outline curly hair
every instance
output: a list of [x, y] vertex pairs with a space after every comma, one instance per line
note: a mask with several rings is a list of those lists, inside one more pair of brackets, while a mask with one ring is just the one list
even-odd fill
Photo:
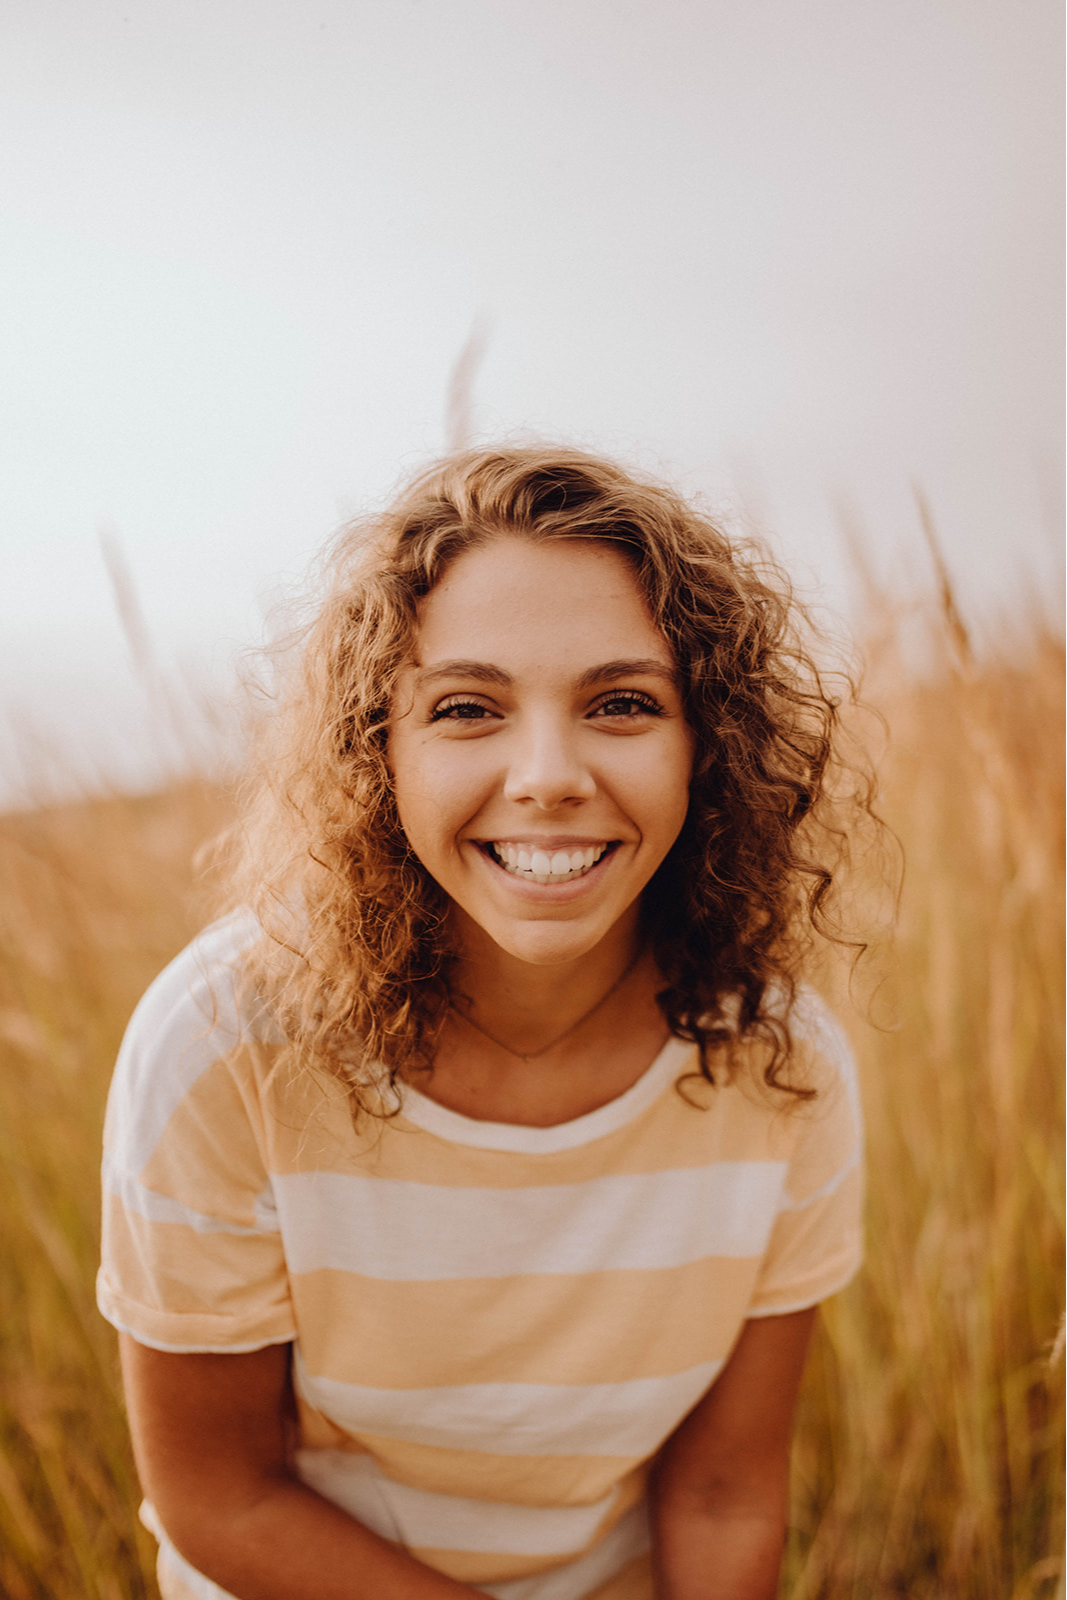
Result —
[[299, 1059], [341, 1078], [357, 1111], [382, 1103], [369, 1087], [430, 1066], [449, 1001], [450, 940], [447, 897], [410, 848], [399, 821], [386, 755], [390, 707], [399, 677], [412, 652], [420, 605], [457, 556], [504, 533], [537, 541], [579, 539], [610, 546], [626, 558], [653, 619], [674, 653], [695, 748], [688, 812], [680, 835], [643, 893], [641, 923], [665, 984], [656, 998], [672, 1033], [699, 1046], [700, 1071], [710, 1082], [731, 1069], [738, 1045], [762, 1044], [764, 1081], [803, 1097], [811, 1091], [789, 1080], [790, 1018], [804, 961], [819, 936], [848, 944], [829, 916], [831, 888], [848, 854], [851, 824], [872, 814], [868, 778], [842, 784], [838, 734], [844, 697], [831, 693], [809, 653], [810, 623], [782, 573], [753, 542], [732, 539], [667, 486], [642, 479], [606, 460], [568, 448], [527, 446], [471, 450], [448, 457], [417, 476], [386, 512], [345, 527], [326, 555], [327, 595], [301, 636], [296, 665], [267, 724], [230, 873], [232, 900], [254, 911], [263, 934], [248, 956], [249, 970]]

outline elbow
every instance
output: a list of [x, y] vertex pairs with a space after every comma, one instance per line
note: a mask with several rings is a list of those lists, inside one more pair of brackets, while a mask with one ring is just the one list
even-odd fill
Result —
[[160, 1484], [151, 1487], [149, 1502], [156, 1526], [151, 1530], [162, 1537], [201, 1574], [227, 1586], [227, 1576], [243, 1570], [245, 1554], [261, 1545], [264, 1532], [297, 1484], [287, 1471], [283, 1470], [240, 1478], [228, 1477], [223, 1484], [205, 1480], [176, 1492]]

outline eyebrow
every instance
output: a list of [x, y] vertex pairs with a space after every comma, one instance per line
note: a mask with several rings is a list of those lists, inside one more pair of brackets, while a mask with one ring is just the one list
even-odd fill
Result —
[[459, 659], [446, 661], [433, 666], [419, 669], [416, 675], [416, 686], [422, 687], [443, 678], [454, 677], [461, 677], [500, 686], [508, 686], [512, 681], [511, 676], [499, 668], [486, 663]]
[[579, 677], [577, 688], [584, 689], [594, 687], [600, 682], [622, 678], [645, 676], [655, 677], [673, 685], [678, 678], [674, 668], [655, 658], [618, 659], [589, 669]]
[[[579, 678], [576, 685], [578, 689], [589, 689], [603, 682], [631, 677], [655, 677], [671, 684], [677, 683], [677, 671], [655, 658], [633, 658], [615, 660], [589, 668]], [[451, 660], [418, 670], [416, 677], [416, 686], [423, 687], [446, 677], [461, 677], [506, 688], [513, 683], [512, 676], [500, 668], [488, 663], [466, 660]]]

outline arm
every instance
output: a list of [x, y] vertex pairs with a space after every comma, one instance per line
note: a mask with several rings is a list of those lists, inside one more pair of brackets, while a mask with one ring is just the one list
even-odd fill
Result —
[[657, 1600], [775, 1600], [787, 1519], [789, 1450], [793, 1412], [816, 1310], [749, 1320], [729, 1360], [716, 1382], [663, 1447], [654, 1473], [651, 1499]]
[[171, 1354], [149, 1349], [124, 1334], [121, 1338], [123, 1370], [136, 1458], [142, 1483], [174, 1545], [196, 1568], [243, 1600], [473, 1600], [475, 1591], [438, 1573], [370, 1531], [302, 1483], [288, 1468], [287, 1433], [292, 1411], [288, 1345], [274, 1345], [246, 1354]]

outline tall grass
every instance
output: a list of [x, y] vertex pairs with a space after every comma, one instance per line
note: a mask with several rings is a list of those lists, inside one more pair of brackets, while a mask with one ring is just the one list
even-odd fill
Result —
[[5, 1600], [134, 1600], [155, 1594], [153, 1542], [137, 1524], [138, 1491], [125, 1433], [114, 1336], [95, 1311], [93, 1281], [98, 1242], [99, 1140], [110, 1065], [130, 1010], [147, 984], [196, 928], [189, 862], [198, 843], [225, 820], [221, 797], [194, 784], [152, 798], [99, 800], [0, 818], [0, 1205], [4, 1219], [0, 1277], [0, 1591]]
[[1055, 1347], [1063, 1306], [1063, 651], [1042, 629], [979, 665], [946, 593], [945, 659], [925, 681], [907, 683], [892, 647], [875, 666], [874, 696], [887, 716], [891, 739], [883, 767], [884, 813], [904, 844], [906, 867], [897, 936], [885, 989], [868, 1003], [882, 1029], [853, 1027], [867, 1114], [870, 1181], [868, 1265], [861, 1279], [826, 1308], [804, 1392], [795, 1462], [795, 1528], [786, 1569], [791, 1600], [906, 1595], [909, 1599], [1031, 1600], [1063, 1592], [1063, 1353]]
[[[891, 730], [883, 774], [884, 810], [908, 855], [898, 939], [870, 1008], [884, 1030], [853, 1022], [870, 1126], [869, 1261], [863, 1277], [827, 1307], [803, 1394], [795, 1466], [794, 1522], [781, 1592], [795, 1600], [942, 1600], [1047, 1600], [1061, 1582], [1063, 1365], [1050, 1359], [1062, 1305], [1061, 1037], [1063, 1002], [1061, 798], [1062, 650], [1038, 629], [977, 664], [957, 630], [954, 659], [912, 680], [888, 650], [872, 688]], [[13, 1600], [139, 1600], [154, 1594], [152, 1543], [136, 1523], [138, 1494], [125, 1431], [113, 1335], [93, 1310], [99, 1137], [107, 1080], [123, 1025], [140, 991], [198, 925], [190, 862], [196, 845], [227, 818], [222, 795], [190, 783], [150, 798], [93, 801], [0, 819], [0, 1201], [5, 1219], [0, 1283], [0, 1594]]]

